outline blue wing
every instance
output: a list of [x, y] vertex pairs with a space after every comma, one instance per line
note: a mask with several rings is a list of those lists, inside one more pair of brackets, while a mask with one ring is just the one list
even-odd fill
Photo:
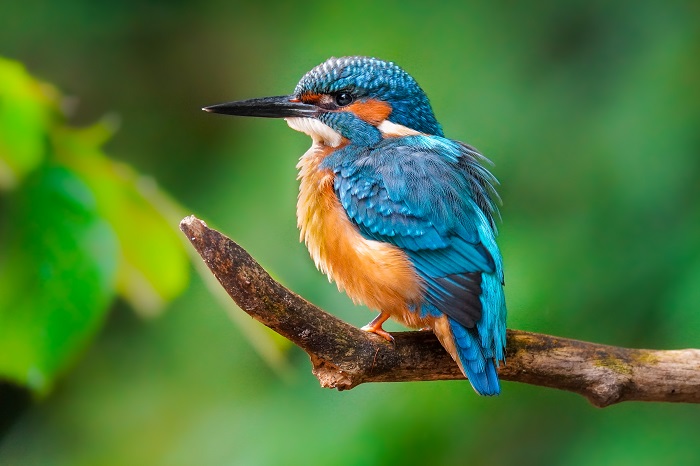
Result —
[[[437, 136], [410, 136], [383, 140], [374, 147], [360, 147], [351, 144], [328, 156], [322, 165], [335, 171], [335, 191], [349, 218], [366, 238], [389, 243], [401, 248], [408, 256], [424, 284], [425, 292], [424, 301], [415, 312], [438, 317], [447, 314], [450, 336], [457, 350], [456, 358], [475, 390], [482, 395], [495, 395], [501, 391], [494, 362], [504, 359], [506, 306], [503, 294], [503, 272], [500, 253], [496, 244], [494, 218], [496, 208], [492, 200], [494, 177], [479, 164], [480, 155], [469, 146]], [[437, 338], [445, 338], [440, 329]]]
[[501, 392], [494, 362], [504, 359], [506, 310], [503, 292], [503, 277], [501, 256], [495, 241], [496, 232], [493, 217], [496, 209], [491, 197], [495, 180], [478, 162], [481, 156], [469, 146], [437, 136], [410, 136], [401, 138], [388, 138], [371, 148], [349, 145], [324, 159], [323, 166], [335, 172], [335, 191], [349, 218], [366, 238], [393, 244], [405, 251], [423, 282], [425, 289], [424, 301], [416, 311], [423, 315], [448, 316], [449, 332], [457, 350], [456, 358], [476, 391], [483, 395], [493, 395]]
[[495, 208], [489, 195], [494, 179], [477, 161], [478, 153], [467, 146], [444, 138], [432, 136], [413, 136], [387, 139], [374, 148], [357, 148], [349, 146], [331, 155], [323, 164], [335, 171], [335, 190], [348, 216], [366, 238], [394, 244], [406, 252], [425, 284], [427, 304], [421, 312], [440, 311], [467, 328], [474, 328], [484, 314], [482, 299], [482, 273], [493, 275], [502, 281], [501, 257], [495, 243], [493, 215]]
[[[450, 337], [456, 346], [458, 363], [477, 392], [483, 395], [493, 395], [501, 392], [494, 362], [504, 359], [506, 310], [503, 292], [503, 277], [501, 256], [495, 241], [496, 232], [493, 217], [496, 210], [491, 197], [495, 180], [478, 162], [481, 155], [466, 145], [437, 136], [411, 136], [385, 139], [374, 147], [359, 147], [351, 144], [327, 157], [322, 165], [335, 171], [335, 191], [349, 218], [366, 238], [389, 243], [401, 248], [408, 256], [424, 284], [425, 292], [424, 301], [416, 311], [423, 315], [448, 316]], [[437, 337], [445, 338], [441, 329]]]

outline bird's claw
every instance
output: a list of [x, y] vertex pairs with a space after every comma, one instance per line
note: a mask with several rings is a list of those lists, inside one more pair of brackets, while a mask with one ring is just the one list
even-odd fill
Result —
[[380, 327], [374, 327], [371, 323], [361, 327], [361, 331], [362, 330], [369, 333], [373, 333], [383, 338], [392, 343], [395, 343], [394, 337], [388, 332], [384, 330]]

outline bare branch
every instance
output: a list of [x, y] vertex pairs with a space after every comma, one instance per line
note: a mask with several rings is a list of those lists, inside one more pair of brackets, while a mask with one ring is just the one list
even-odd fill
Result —
[[[240, 246], [191, 215], [181, 222], [180, 227], [224, 288], [238, 305], [254, 318], [304, 349], [310, 356], [314, 373], [323, 387], [345, 390], [366, 382], [383, 382], [462, 379], [463, 375], [432, 333], [424, 331], [394, 333], [395, 343], [391, 344], [380, 337], [360, 330], [323, 311], [273, 280], [259, 264]], [[570, 391], [584, 396], [594, 405], [603, 407], [624, 401], [656, 401], [700, 403], [700, 350], [694, 349], [664, 351], [622, 348], [515, 330], [507, 330], [507, 364], [500, 367], [499, 374], [502, 379]]]

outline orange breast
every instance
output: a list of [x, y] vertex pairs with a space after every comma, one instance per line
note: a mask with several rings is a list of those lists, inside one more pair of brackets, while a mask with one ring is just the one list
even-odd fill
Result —
[[317, 267], [331, 279], [357, 303], [365, 304], [370, 308], [388, 313], [400, 321], [412, 326], [422, 326], [408, 311], [408, 305], [420, 303], [421, 297], [421, 282], [405, 253], [395, 246], [386, 243], [365, 239], [348, 218], [333, 189], [334, 174], [329, 170], [318, 168], [321, 161], [335, 149], [315, 143], [302, 157], [297, 167], [299, 171], [300, 189], [297, 207], [297, 217], [302, 239], [306, 244]]

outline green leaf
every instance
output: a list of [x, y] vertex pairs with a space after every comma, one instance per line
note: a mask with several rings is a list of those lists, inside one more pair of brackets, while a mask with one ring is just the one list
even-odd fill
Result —
[[66, 129], [56, 133], [54, 139], [60, 161], [81, 177], [94, 193], [99, 214], [109, 222], [117, 236], [121, 251], [117, 277], [117, 292], [142, 314], [151, 316], [161, 310], [165, 303], [181, 293], [188, 284], [190, 267], [189, 261], [181, 235], [176, 228], [182, 215], [175, 203], [162, 192], [151, 178], [140, 175], [127, 165], [113, 161], [102, 153], [100, 146], [111, 134], [111, 130], [104, 124], [98, 124], [83, 130]]
[[39, 166], [45, 155], [47, 127], [50, 112], [56, 110], [57, 93], [51, 87], [41, 83], [29, 75], [21, 64], [0, 57], [0, 190], [14, 189], [26, 175]]
[[37, 392], [46, 392], [59, 372], [64, 369], [97, 330], [113, 298], [118, 249], [114, 233], [98, 213], [94, 196], [81, 180], [65, 168], [53, 166], [40, 169], [8, 200], [9, 210], [3, 215], [12, 222], [3, 221], [4, 230], [0, 239], [0, 364], [0, 376], [28, 386]]

